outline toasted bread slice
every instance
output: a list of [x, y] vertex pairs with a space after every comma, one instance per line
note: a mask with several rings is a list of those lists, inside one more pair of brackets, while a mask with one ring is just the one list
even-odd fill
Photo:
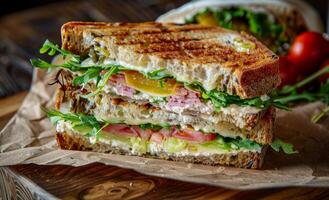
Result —
[[[215, 154], [208, 156], [198, 155], [200, 156], [194, 156], [188, 155], [184, 156], [172, 154], [168, 154], [164, 152], [154, 153], [146, 152], [148, 153], [139, 156], [147, 157], [152, 158], [169, 160], [180, 161], [192, 163], [198, 163], [208, 165], [225, 165], [243, 168], [252, 168], [254, 169], [261, 168], [265, 155], [267, 147], [265, 145], [260, 152], [247, 151], [243, 151], [236, 153]], [[72, 150], [87, 151], [91, 151], [103, 153], [110, 153], [126, 155], [136, 155], [131, 151], [110, 145], [99, 141], [94, 144], [91, 144], [88, 139], [78, 134], [74, 134], [69, 132], [56, 133], [56, 139], [59, 147], [63, 149]]]
[[279, 84], [280, 80], [279, 78], [278, 57], [254, 38], [244, 33], [239, 33], [221, 28], [199, 25], [180, 25], [168, 23], [164, 24], [152, 22], [140, 23], [112, 23], [90, 22], [70, 22], [62, 26], [62, 48], [81, 55], [90, 54], [97, 63], [108, 62], [115, 62], [122, 65], [139, 71], [148, 72], [165, 68], [165, 72], [174, 76], [179, 81], [191, 83], [196, 82], [200, 82], [206, 90], [218, 89], [227, 93], [240, 96], [242, 98], [250, 98], [263, 95], [268, 93]]

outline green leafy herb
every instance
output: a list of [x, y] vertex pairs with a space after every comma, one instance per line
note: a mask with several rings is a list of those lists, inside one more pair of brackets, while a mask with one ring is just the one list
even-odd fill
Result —
[[173, 76], [169, 74], [167, 74], [163, 71], [165, 71], [165, 69], [160, 69], [158, 70], [154, 70], [156, 71], [149, 72], [145, 74], [147, 78], [157, 80], [168, 78], [173, 78]]
[[104, 127], [105, 126], [101, 127], [101, 122], [97, 121], [97, 119], [93, 116], [81, 114], [63, 113], [59, 111], [53, 109], [49, 110], [43, 109], [44, 111], [50, 119], [52, 123], [56, 123], [60, 120], [68, 121], [72, 123], [72, 126], [82, 126], [87, 127], [92, 130], [85, 135], [88, 137], [95, 136], [97, 139], [98, 134]]
[[271, 144], [272, 149], [276, 151], [277, 152], [279, 152], [281, 148], [285, 154], [294, 154], [299, 152], [295, 150], [294, 149], [293, 145], [282, 141], [282, 140], [279, 139], [275, 139]]
[[213, 149], [219, 148], [223, 149], [227, 151], [243, 149], [252, 150], [256, 150], [261, 148], [262, 146], [263, 145], [256, 143], [258, 142], [247, 140], [248, 139], [236, 138], [232, 138], [224, 137], [218, 134], [216, 140], [211, 141], [200, 144], [204, 147], [207, 147]]
[[[285, 86], [284, 86], [282, 90], [279, 91], [279, 94], [284, 95], [284, 94], [288, 94], [297, 93], [297, 89], [301, 88], [310, 83], [319, 77], [324, 74], [329, 73], [329, 66], [327, 66], [325, 67], [311, 75], [312, 76], [309, 76], [305, 79], [299, 82], [294, 85], [290, 86], [291, 85]], [[325, 89], [322, 90], [326, 90], [326, 87]]]
[[159, 82], [161, 88], [164, 88], [164, 80], [162, 78]]
[[97, 79], [99, 77], [102, 70], [102, 68], [88, 68], [86, 72], [85, 72], [80, 76], [75, 77], [73, 80], [73, 85], [75, 86], [83, 84], [88, 82], [93, 79]]
[[99, 78], [100, 80], [97, 86], [97, 90], [93, 93], [90, 93], [90, 95], [87, 95], [88, 97], [93, 96], [100, 93], [103, 89], [107, 83], [110, 77], [114, 74], [118, 73], [120, 70], [120, 66], [118, 65], [112, 65], [112, 67], [103, 75]]
[[249, 99], [242, 99], [238, 96], [234, 95], [230, 95], [224, 92], [219, 91], [215, 89], [210, 91], [209, 92], [204, 89], [200, 83], [196, 82], [195, 83], [189, 84], [185, 84], [185, 87], [201, 92], [201, 97], [206, 100], [210, 99], [218, 112], [222, 107], [226, 107], [232, 104], [234, 104], [242, 106], [251, 106], [263, 109], [267, 108], [271, 105], [272, 105], [278, 108], [288, 110], [288, 109], [289, 108], [280, 102], [274, 102], [272, 98], [263, 101], [260, 97], [257, 97]]
[[32, 65], [32, 66], [37, 67], [43, 69], [47, 69], [57, 67], [56, 65], [53, 65], [41, 59], [31, 59], [30, 61]]
[[[272, 95], [273, 101], [275, 103], [279, 103], [283, 105], [287, 105], [295, 102], [302, 101], [314, 102], [315, 101], [321, 101], [329, 105], [329, 79], [324, 83], [320, 85], [319, 89], [300, 92], [298, 90], [302, 88], [318, 79], [318, 77], [319, 77], [324, 74], [329, 73], [329, 66], [326, 67], [321, 69], [305, 79], [293, 85], [286, 86], [284, 87], [280, 90], [275, 91], [276, 95]], [[328, 112], [327, 108], [326, 107], [323, 111], [318, 114], [314, 116], [313, 115], [312, 121], [317, 122]]]
[[54, 56], [56, 52], [60, 53], [64, 58], [69, 57], [75, 62], [80, 62], [80, 56], [74, 54], [66, 50], [60, 49], [58, 45], [53, 43], [48, 40], [46, 40], [43, 45], [39, 50], [41, 54], [45, 54], [46, 53], [50, 56]]
[[235, 140], [231, 140], [230, 142], [240, 148], [243, 148], [251, 150], [253, 149], [257, 149], [261, 148], [261, 145], [254, 141], [249, 140], [245, 139], [233, 139]]
[[325, 115], [329, 113], [329, 106], [327, 106], [327, 107], [323, 109], [320, 113], [317, 114], [312, 117], [312, 122], [316, 123], [320, 121], [320, 119], [324, 117]]
[[157, 125], [149, 123], [145, 124], [140, 124], [139, 126], [142, 130], [146, 130], [149, 129], [154, 131], [158, 131], [164, 128], [166, 129], [170, 129], [171, 125], [167, 123], [157, 124]]

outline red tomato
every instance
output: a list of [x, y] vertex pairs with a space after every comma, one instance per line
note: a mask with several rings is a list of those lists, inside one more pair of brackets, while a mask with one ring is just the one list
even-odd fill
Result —
[[[327, 82], [326, 81], [328, 78], [329, 80], [329, 73], [325, 73], [327, 74], [323, 74], [322, 77], [321, 75], [319, 79], [321, 83]], [[322, 69], [326, 67], [329, 67], [329, 58], [325, 60], [326, 61], [322, 63], [320, 67]]]
[[313, 72], [317, 70], [319, 65], [323, 60], [325, 58], [329, 56], [329, 40], [325, 38], [323, 34], [314, 32], [304, 32], [296, 37], [290, 49], [288, 54], [289, 58], [294, 64], [298, 66], [302, 73], [305, 74]]
[[140, 128], [137, 126], [132, 126], [131, 129], [138, 135], [143, 139], [145, 140], [149, 140], [151, 136], [153, 133], [153, 131], [149, 129], [144, 130]]
[[297, 71], [298, 70], [297, 66], [292, 63], [290, 59], [286, 56], [281, 56], [279, 59], [279, 70], [281, 81], [281, 83], [279, 87], [280, 88], [286, 85], [290, 85], [296, 83], [299, 75]]
[[113, 124], [108, 126], [103, 129], [105, 132], [109, 132], [113, 134], [127, 136], [139, 136], [137, 132], [128, 126], [123, 124]]
[[153, 133], [150, 139], [150, 141], [151, 141], [161, 144], [163, 140], [164, 136], [160, 133]]
[[211, 141], [216, 139], [216, 134], [211, 133], [207, 134], [203, 133], [199, 131], [195, 131], [190, 129], [185, 129], [183, 130], [174, 132], [172, 136], [180, 139], [197, 142], [202, 142]]

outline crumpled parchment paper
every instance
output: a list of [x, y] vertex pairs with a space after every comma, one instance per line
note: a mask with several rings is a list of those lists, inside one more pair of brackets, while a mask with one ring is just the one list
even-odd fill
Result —
[[275, 135], [287, 142], [293, 143], [300, 153], [292, 155], [286, 155], [269, 150], [262, 170], [243, 169], [219, 166], [209, 166], [131, 156], [61, 150], [57, 146], [55, 139], [55, 132], [50, 122], [39, 107], [53, 107], [55, 87], [48, 85], [54, 74], [36, 70], [34, 74], [33, 83], [30, 91], [19, 110], [0, 133], [0, 166], [34, 163], [41, 165], [50, 165], [59, 164], [75, 166], [85, 165], [93, 162], [97, 162], [136, 170], [140, 173], [185, 181], [201, 183], [236, 189], [252, 189], [289, 186], [329, 186], [329, 118], [322, 120], [320, 124], [315, 124], [310, 121], [311, 116], [325, 106], [319, 102], [312, 103], [296, 107], [292, 112], [278, 111], [275, 128]]

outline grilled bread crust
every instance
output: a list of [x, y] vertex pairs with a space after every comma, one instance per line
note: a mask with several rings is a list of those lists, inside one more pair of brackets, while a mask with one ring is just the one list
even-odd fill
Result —
[[[237, 167], [242, 168], [249, 168], [256, 169], [261, 168], [265, 155], [267, 147], [263, 147], [262, 151], [260, 153], [254, 152], [240, 152], [236, 154], [215, 154], [211, 156], [181, 156], [169, 155], [164, 152], [159, 153], [155, 155], [147, 154], [141, 155], [144, 157], [169, 160], [186, 162], [193, 163], [198, 163], [208, 165], [224, 165]], [[74, 135], [64, 132], [62, 133], [57, 133], [56, 138], [58, 145], [61, 149], [73, 150], [86, 151], [91, 151], [103, 153], [111, 153], [125, 155], [131, 155], [133, 154], [129, 151], [124, 150], [117, 147], [112, 147], [111, 145], [99, 142], [92, 144], [86, 139], [82, 136]]]
[[[105, 58], [120, 62], [132, 66], [136, 66], [143, 70], [147, 70], [151, 71], [164, 68], [167, 73], [175, 75], [178, 80], [191, 83], [196, 81], [201, 83], [206, 90], [216, 89], [245, 98], [250, 98], [263, 95], [268, 93], [279, 84], [280, 80], [279, 78], [278, 57], [253, 37], [246, 34], [224, 29], [223, 28], [192, 24], [188, 25], [182, 25], [167, 23], [157, 23], [153, 22], [137, 23], [113, 23], [91, 22], [70, 22], [62, 25], [62, 48], [80, 55], [88, 54], [91, 49]], [[103, 48], [103, 51], [98, 51], [99, 47]]]

